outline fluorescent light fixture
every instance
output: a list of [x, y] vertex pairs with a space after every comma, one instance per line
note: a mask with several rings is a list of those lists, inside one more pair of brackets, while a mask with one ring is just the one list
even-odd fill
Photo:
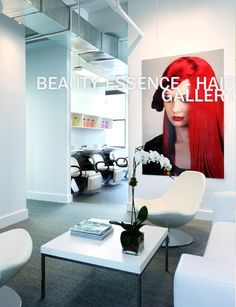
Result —
[[85, 77], [85, 78], [98, 82], [107, 82], [107, 79], [81, 66], [76, 66], [78, 67], [74, 67], [74, 71], [78, 74]]

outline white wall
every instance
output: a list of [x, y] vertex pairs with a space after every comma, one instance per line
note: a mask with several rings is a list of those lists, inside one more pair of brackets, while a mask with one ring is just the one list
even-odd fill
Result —
[[[143, 1], [129, 0], [129, 15], [139, 26], [144, 31], [145, 35], [141, 42], [129, 57], [129, 76], [141, 76], [141, 60], [146, 59], [155, 58], [199, 52], [218, 49], [224, 49], [224, 76], [235, 76], [235, 4], [233, 0], [227, 1], [227, 6], [224, 0], [194, 0], [190, 1], [184, 0], [175, 1], [167, 0], [163, 1], [159, 0], [151, 0]], [[236, 183], [235, 148], [235, 102], [234, 98], [226, 97], [225, 104], [225, 180], [207, 179], [207, 183], [205, 195], [200, 209], [198, 217], [209, 218], [212, 209], [211, 198], [212, 192], [219, 190], [235, 190]], [[135, 147], [142, 143], [142, 94], [141, 90], [136, 89], [129, 92], [130, 155], [132, 156]], [[137, 186], [136, 197], [150, 198], [159, 196], [167, 191], [172, 182], [170, 178], [161, 176], [142, 176], [139, 168], [138, 188]], [[136, 33], [131, 29], [129, 29], [129, 42], [134, 40]]]
[[28, 211], [26, 208], [26, 168], [25, 156], [26, 152], [25, 121], [25, 54], [24, 29], [12, 20], [0, 14], [0, 119], [0, 133], [1, 147], [0, 170], [0, 228], [2, 228], [28, 218]]
[[42, 200], [60, 202], [64, 203], [72, 201], [70, 190], [70, 91], [63, 88], [59, 90], [37, 90], [36, 78], [39, 76], [65, 78], [69, 80], [70, 72], [70, 53], [66, 49], [52, 41], [43, 41], [27, 45], [27, 108], [27, 194], [28, 198]]
[[[85, 113], [85, 114], [108, 117], [107, 112], [105, 94], [105, 88], [94, 85], [89, 82], [79, 82], [79, 77], [74, 71], [73, 73], [73, 68], [82, 64], [85, 68], [86, 67], [91, 70], [94, 68], [84, 62], [80, 57], [73, 53], [72, 53], [71, 57], [72, 61], [72, 76], [71, 103], [71, 112]], [[106, 140], [104, 130], [71, 128], [71, 145], [78, 147], [84, 145], [92, 146], [96, 144], [101, 145], [105, 144]]]

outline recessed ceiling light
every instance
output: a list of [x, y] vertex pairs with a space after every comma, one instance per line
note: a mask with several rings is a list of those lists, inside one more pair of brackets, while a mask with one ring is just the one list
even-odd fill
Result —
[[105, 82], [108, 80], [102, 76], [99, 75], [91, 71], [86, 68], [85, 68], [82, 66], [76, 66], [78, 67], [74, 67], [74, 71], [78, 74], [94, 81], [99, 82]]

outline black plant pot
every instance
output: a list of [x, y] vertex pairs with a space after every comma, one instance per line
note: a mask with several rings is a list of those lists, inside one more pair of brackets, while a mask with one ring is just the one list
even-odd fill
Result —
[[143, 251], [144, 247], [144, 233], [139, 231], [123, 231], [121, 234], [120, 239], [123, 250], [123, 253], [128, 254], [134, 255], [138, 255]]

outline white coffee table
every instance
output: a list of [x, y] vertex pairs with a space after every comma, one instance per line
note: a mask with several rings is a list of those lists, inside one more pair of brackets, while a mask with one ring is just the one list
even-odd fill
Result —
[[[147, 266], [154, 256], [157, 251], [164, 241], [166, 242], [166, 261], [165, 268], [168, 272], [168, 230], [165, 228], [154, 226], [144, 226], [140, 229], [144, 234], [144, 249], [139, 256], [130, 255], [122, 253], [122, 249], [120, 241], [120, 234], [124, 229], [113, 224], [114, 231], [111, 235], [102, 241], [84, 238], [70, 235], [69, 231], [61, 235], [41, 246], [41, 298], [45, 298], [45, 258], [50, 257], [58, 259], [91, 265], [124, 272], [135, 275], [138, 279], [138, 290], [137, 292], [138, 306], [141, 306], [141, 276]], [[109, 221], [93, 219], [99, 221], [107, 222]]]

